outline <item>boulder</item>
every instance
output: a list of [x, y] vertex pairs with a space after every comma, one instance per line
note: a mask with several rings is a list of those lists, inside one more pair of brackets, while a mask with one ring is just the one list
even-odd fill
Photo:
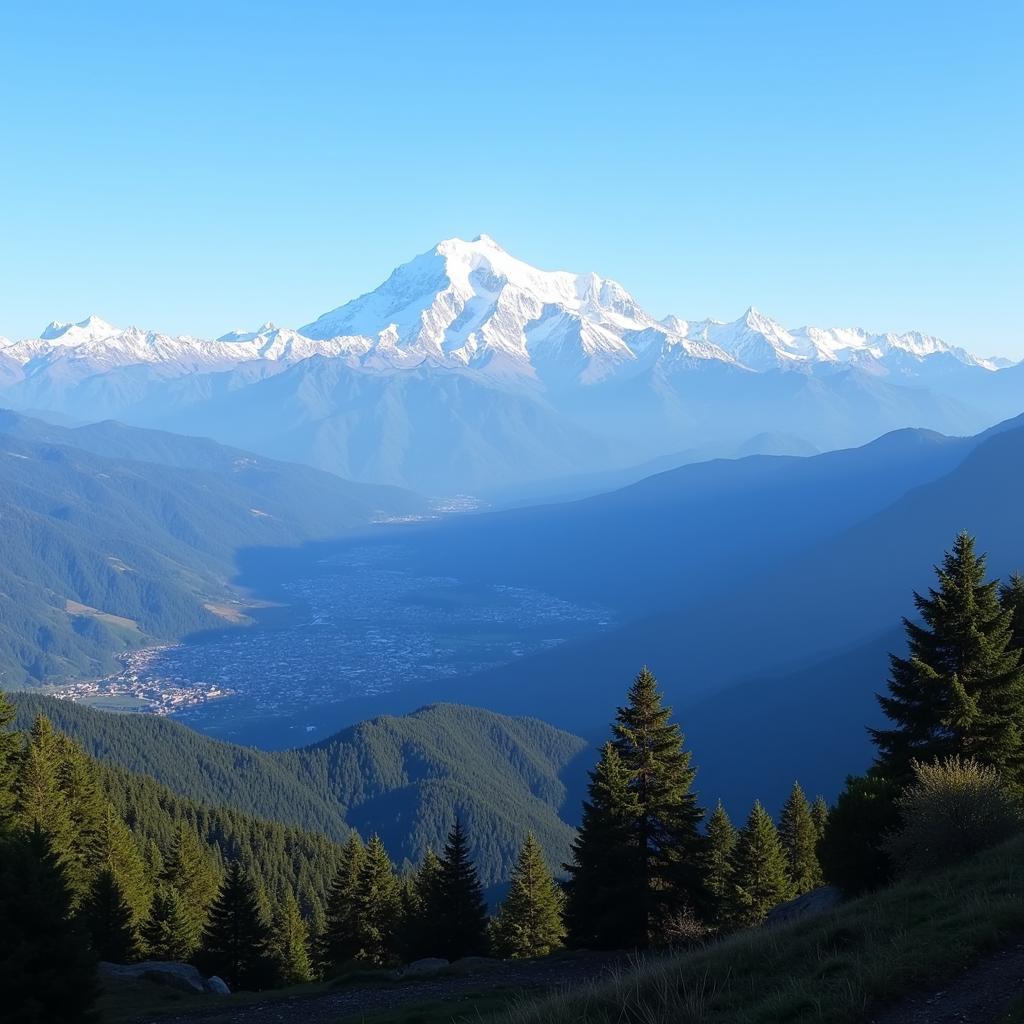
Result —
[[804, 917], [825, 913], [832, 910], [842, 902], [842, 894], [836, 887], [827, 885], [821, 887], [780, 905], [771, 911], [766, 920], [766, 924], [773, 925]]
[[396, 973], [398, 976], [421, 975], [431, 974], [446, 969], [450, 966], [448, 959], [438, 958], [423, 958], [412, 962], [399, 969]]
[[99, 973], [106, 977], [126, 979], [141, 979], [181, 990], [201, 993], [206, 991], [204, 978], [194, 966], [185, 963], [166, 961], [144, 961], [126, 965], [103, 962], [99, 964]]
[[206, 979], [204, 986], [206, 991], [218, 995], [230, 995], [231, 991], [227, 984], [218, 976], [214, 975]]

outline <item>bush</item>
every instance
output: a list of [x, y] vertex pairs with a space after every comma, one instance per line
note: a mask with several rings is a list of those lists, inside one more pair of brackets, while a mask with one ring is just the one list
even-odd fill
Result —
[[902, 824], [885, 839], [885, 848], [897, 870], [903, 873], [920, 872], [950, 866], [1011, 837], [1021, 829], [1021, 808], [1017, 798], [995, 769], [970, 759], [953, 756], [941, 761], [913, 764], [915, 781], [896, 801]]
[[884, 845], [885, 836], [899, 825], [899, 814], [896, 804], [897, 790], [891, 782], [878, 776], [848, 776], [844, 789], [830, 813], [817, 852], [826, 881], [838, 887], [846, 895], [856, 895], [882, 886], [890, 880], [892, 872], [890, 856]]

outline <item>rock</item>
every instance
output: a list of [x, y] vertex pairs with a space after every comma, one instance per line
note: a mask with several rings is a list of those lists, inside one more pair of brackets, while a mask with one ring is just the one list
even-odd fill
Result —
[[406, 965], [395, 972], [397, 976], [422, 975], [430, 974], [447, 969], [450, 965], [448, 959], [438, 958], [422, 958]]
[[467, 956], [454, 961], [451, 965], [452, 969], [460, 972], [471, 973], [480, 970], [484, 970], [499, 966], [503, 963], [498, 959], [480, 956]]
[[765, 923], [769, 925], [773, 925], [804, 917], [825, 913], [832, 910], [843, 901], [839, 890], [833, 886], [823, 886], [780, 905], [769, 913]]
[[128, 979], [142, 979], [184, 991], [205, 992], [205, 981], [199, 971], [191, 965], [179, 962], [163, 961], [145, 961], [137, 963], [124, 965], [102, 962], [98, 965], [100, 974], [108, 977]]
[[218, 995], [230, 995], [231, 991], [227, 984], [218, 976], [215, 975], [210, 977], [205, 981], [204, 986], [206, 991]]

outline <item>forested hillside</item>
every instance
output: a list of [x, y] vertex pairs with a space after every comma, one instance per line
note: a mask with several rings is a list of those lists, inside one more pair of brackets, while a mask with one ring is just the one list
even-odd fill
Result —
[[567, 790], [562, 775], [587, 748], [583, 740], [533, 719], [516, 719], [469, 707], [437, 704], [402, 717], [384, 717], [360, 724], [318, 744], [295, 751], [262, 752], [211, 739], [171, 720], [147, 716], [111, 715], [50, 698], [22, 693], [14, 695], [18, 725], [26, 729], [37, 714], [44, 714], [100, 761], [152, 777], [186, 799], [233, 809], [320, 832], [342, 842], [353, 827], [364, 834], [378, 832], [397, 861], [419, 862], [428, 849], [440, 850], [455, 813], [466, 823], [472, 855], [487, 886], [506, 881], [523, 835], [532, 830], [553, 868], [566, 858], [572, 831], [561, 817]]
[[[245, 546], [286, 544], [338, 535], [354, 527], [367, 525], [375, 515], [421, 510], [424, 503], [414, 495], [388, 488], [364, 488], [304, 467], [291, 467], [202, 441], [102, 425], [81, 431], [65, 430], [3, 412], [0, 422], [0, 514], [4, 523], [4, 557], [0, 567], [0, 679], [8, 686], [100, 672], [111, 668], [113, 654], [148, 638], [175, 639], [190, 631], [225, 624], [221, 607], [237, 599], [229, 584], [236, 573], [236, 553]], [[116, 454], [110, 458], [70, 445], [75, 441]], [[147, 453], [158, 461], [140, 461]]]

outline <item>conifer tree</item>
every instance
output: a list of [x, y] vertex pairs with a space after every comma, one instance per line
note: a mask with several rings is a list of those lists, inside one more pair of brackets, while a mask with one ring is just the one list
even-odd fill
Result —
[[365, 848], [358, 834], [353, 832], [343, 847], [339, 866], [328, 892], [327, 898], [325, 927], [318, 944], [316, 955], [324, 970], [328, 971], [356, 958], [359, 952], [357, 925], [359, 878], [366, 855]]
[[381, 839], [375, 833], [366, 845], [363, 863], [359, 872], [355, 919], [355, 937], [360, 959], [376, 964], [386, 964], [397, 952], [397, 933], [400, 909], [399, 885], [392, 864]]
[[85, 936], [71, 914], [71, 896], [60, 862], [38, 822], [25, 834], [0, 837], [0, 988], [3, 1020], [12, 1024], [54, 1022], [77, 1024], [95, 1019], [92, 1008], [96, 995], [95, 960], [88, 948]]
[[401, 892], [401, 911], [402, 919], [400, 944], [403, 957], [410, 961], [433, 955], [436, 948], [436, 935], [434, 926], [439, 906], [439, 892], [440, 860], [432, 849], [428, 849], [420, 866], [402, 881]]
[[609, 742], [602, 748], [600, 760], [590, 774], [587, 799], [584, 803], [581, 824], [571, 848], [571, 861], [564, 866], [568, 874], [566, 916], [569, 943], [575, 948], [608, 949], [622, 948], [637, 942], [644, 929], [639, 892], [642, 881], [639, 869], [635, 823], [637, 817], [636, 796], [630, 784], [630, 777], [615, 746]]
[[104, 809], [95, 846], [97, 870], [107, 869], [114, 874], [131, 909], [135, 926], [139, 928], [147, 916], [152, 896], [153, 887], [149, 880], [147, 868], [128, 827], [109, 802]]
[[812, 810], [799, 783], [795, 782], [780, 815], [779, 834], [786, 855], [791, 892], [793, 896], [802, 895], [820, 886], [823, 880], [816, 850], [819, 834], [812, 815]]
[[1000, 603], [1003, 608], [1011, 613], [1011, 621], [1012, 637], [1010, 646], [1016, 649], [1024, 648], [1024, 576], [1015, 571], [1006, 583], [1000, 587]]
[[818, 843], [824, 835], [828, 822], [830, 812], [828, 804], [823, 796], [818, 795], [815, 800], [811, 808], [812, 821], [814, 822]]
[[997, 581], [985, 581], [985, 557], [975, 554], [973, 537], [962, 532], [936, 571], [940, 585], [926, 596], [913, 595], [924, 624], [904, 620], [910, 652], [907, 658], [892, 656], [888, 695], [877, 697], [893, 728], [869, 730], [878, 750], [876, 769], [881, 776], [897, 781], [909, 780], [912, 760], [927, 762], [956, 755], [971, 757], [1000, 771], [1006, 778], [1024, 782], [1024, 670], [1019, 649], [1013, 647], [1013, 611], [999, 603]]
[[301, 984], [311, 980], [312, 970], [309, 949], [309, 933], [293, 891], [290, 886], [276, 911], [272, 922], [270, 951], [278, 981], [285, 985]]
[[564, 896], [556, 884], [544, 861], [541, 849], [532, 833], [528, 833], [518, 857], [507, 896], [494, 923], [493, 936], [495, 949], [500, 955], [511, 958], [528, 958], [546, 956], [563, 944], [566, 932], [563, 917]]
[[[37, 826], [46, 838], [50, 851], [58, 860], [65, 875], [65, 884], [70, 885], [74, 869], [74, 837], [71, 816], [65, 796], [60, 786], [61, 757], [56, 734], [47, 718], [41, 715], [36, 717], [30, 730], [27, 745], [20, 759], [14, 786], [14, 823], [24, 831], [31, 831]], [[72, 900], [76, 896], [72, 888]]]
[[154, 960], [175, 961], [188, 961], [198, 948], [201, 936], [197, 933], [193, 916], [188, 913], [178, 890], [166, 883], [161, 883], [155, 892], [149, 914], [142, 928], [142, 942], [147, 957]]
[[14, 809], [15, 794], [14, 790], [22, 741], [20, 734], [11, 728], [16, 715], [16, 709], [5, 693], [0, 690], [0, 834], [10, 822]]
[[708, 849], [706, 885], [712, 902], [715, 919], [721, 920], [732, 877], [732, 859], [738, 834], [720, 800], [707, 822]]
[[440, 865], [437, 882], [437, 912], [436, 927], [438, 955], [453, 961], [466, 956], [486, 954], [488, 948], [487, 935], [487, 909], [477, 871], [469, 856], [467, 836], [460, 822], [457, 818], [448, 838]]
[[62, 733], [54, 733], [54, 741], [58, 762], [58, 785], [64, 797], [71, 824], [71, 838], [66, 865], [66, 873], [73, 892], [73, 901], [76, 907], [87, 897], [101, 863], [101, 834], [107, 810], [107, 802], [100, 789], [95, 766], [75, 742]]
[[273, 967], [268, 954], [268, 927], [261, 915], [255, 884], [249, 874], [237, 860], [231, 862], [210, 913], [208, 923], [204, 932], [199, 961], [204, 972], [221, 977], [233, 989], [260, 990], [272, 980]]
[[108, 867], [102, 867], [96, 875], [83, 910], [93, 950], [101, 960], [122, 964], [132, 962], [140, 957], [141, 941], [136, 917], [117, 875]]
[[734, 927], [748, 927], [761, 923], [772, 909], [791, 895], [786, 858], [775, 824], [760, 803], [756, 802], [745, 825], [739, 832], [733, 857], [733, 870], [729, 893], [726, 902], [728, 922]]
[[322, 961], [321, 954], [324, 947], [324, 939], [327, 923], [326, 914], [321, 903], [315, 902], [309, 910], [308, 939], [308, 945], [310, 957], [311, 977], [322, 978], [330, 966]]
[[636, 797], [636, 847], [639, 860], [640, 884], [639, 894], [642, 934], [628, 937], [641, 947], [660, 940], [668, 921], [679, 913], [703, 911], [708, 898], [703, 885], [705, 849], [700, 827], [704, 815], [691, 788], [696, 774], [679, 725], [671, 721], [672, 709], [664, 707], [655, 677], [645, 666], [636, 677], [629, 691], [627, 706], [619, 708], [613, 728], [615, 745]]
[[174, 887], [179, 893], [185, 913], [189, 916], [192, 925], [190, 933], [195, 935], [198, 941], [207, 924], [212, 904], [218, 893], [218, 878], [208, 854], [203, 847], [196, 832], [185, 820], [179, 823], [170, 851], [165, 860], [163, 880]]

